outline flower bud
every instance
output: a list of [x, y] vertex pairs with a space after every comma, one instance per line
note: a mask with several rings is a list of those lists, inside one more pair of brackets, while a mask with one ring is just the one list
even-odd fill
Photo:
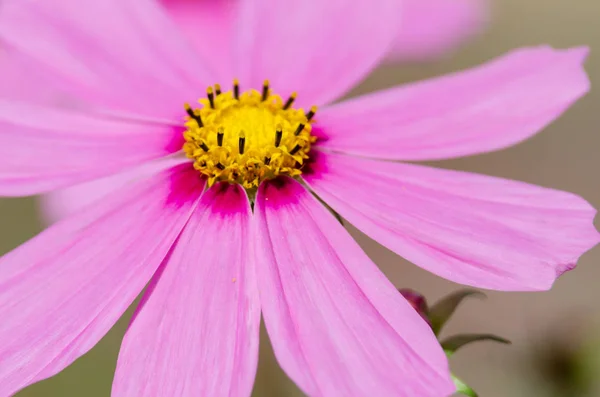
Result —
[[428, 312], [429, 310], [427, 302], [424, 296], [417, 292], [411, 289], [399, 289], [399, 291], [402, 295], [421, 316], [426, 322], [430, 324], [428, 316]]

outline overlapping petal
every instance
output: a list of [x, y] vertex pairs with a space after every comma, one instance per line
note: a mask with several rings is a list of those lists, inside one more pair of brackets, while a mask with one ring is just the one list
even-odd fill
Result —
[[[0, 394], [11, 394], [29, 384], [57, 373], [94, 345], [114, 323], [154, 273], [179, 235], [178, 241], [152, 282], [124, 340], [113, 390], [115, 395], [250, 395], [256, 366], [259, 322], [258, 281], [265, 320], [277, 357], [288, 374], [310, 395], [353, 395], [444, 396], [454, 391], [445, 357], [431, 330], [329, 214], [300, 184], [288, 178], [263, 184], [258, 191], [254, 220], [242, 187], [219, 184], [207, 192], [192, 215], [204, 186], [198, 175], [177, 169], [113, 194], [50, 229], [0, 260], [0, 316], [11, 320], [0, 324]], [[332, 0], [324, 1], [220, 0], [194, 3], [181, 0], [109, 0], [91, 3], [72, 0], [6, 0], [0, 14], [0, 40], [6, 53], [51, 84], [51, 101], [68, 99], [70, 111], [12, 102], [0, 102], [0, 195], [35, 194], [115, 173], [178, 150], [183, 102], [194, 100], [207, 85], [239, 76], [243, 88], [258, 88], [266, 78], [283, 97], [297, 90], [300, 105], [322, 105], [340, 96], [370, 71], [392, 46], [402, 13], [399, 0]], [[569, 194], [503, 180], [417, 166], [379, 162], [324, 153], [305, 177], [312, 188], [351, 222], [389, 248], [433, 272], [458, 282], [494, 289], [545, 289], [599, 239], [591, 220], [596, 212], [584, 200]], [[475, 70], [351, 101], [319, 113], [315, 131], [322, 133], [321, 149], [382, 158], [421, 160], [455, 157], [499, 149], [528, 138], [557, 117], [589, 88], [581, 67], [586, 49], [560, 51], [539, 48], [519, 51]], [[453, 2], [451, 11], [438, 9], [428, 25], [411, 18], [397, 46], [408, 56], [421, 56], [413, 44], [428, 38], [426, 53], [439, 53], [475, 30], [473, 14]], [[31, 86], [17, 96], [18, 86], [0, 92], [0, 97], [47, 103]], [[416, 16], [435, 0], [411, 4]], [[55, 88], [67, 95], [54, 97]], [[202, 25], [196, 32], [192, 20]]]
[[119, 172], [126, 168], [138, 165], [142, 162], [163, 156], [180, 149], [181, 136], [174, 127], [155, 123], [146, 123], [107, 118], [73, 110], [64, 110], [5, 100], [0, 102], [0, 195], [11, 196], [28, 195], [43, 192], [106, 175]]
[[320, 112], [316, 123], [324, 138], [321, 147], [352, 154], [386, 159], [425, 160], [452, 158], [497, 150], [510, 146], [530, 137], [557, 118], [589, 89], [589, 82], [582, 65], [588, 52], [586, 48], [555, 50], [547, 47], [517, 50], [477, 68], [447, 76], [376, 93], [335, 105]]
[[318, 195], [345, 218], [366, 234], [391, 250], [423, 268], [450, 280], [478, 287], [502, 290], [548, 290], [556, 278], [565, 271], [573, 268], [581, 255], [599, 242], [599, 235], [592, 222], [597, 211], [582, 198], [572, 194], [513, 181], [462, 172], [437, 169], [416, 165], [367, 160], [343, 155], [323, 154], [313, 166], [313, 174], [305, 176], [305, 180]]
[[0, 15], [0, 42], [7, 48], [46, 76], [47, 81], [60, 82], [62, 88], [81, 100], [85, 100], [92, 105], [153, 118], [172, 119], [177, 121], [184, 101], [194, 100], [198, 95], [198, 87], [205, 87], [213, 82], [214, 74], [209, 70], [170, 17], [155, 0], [130, 1], [112, 0], [85, 2], [74, 0], [9, 0], [2, 3]]
[[0, 324], [0, 395], [11, 395], [27, 385], [56, 374], [94, 346], [113, 325], [141, 291], [160, 264], [191, 214], [203, 186], [194, 170], [188, 171], [179, 169], [157, 175], [110, 196], [72, 217], [55, 225], [0, 259], [0, 316], [3, 320]]
[[42, 217], [46, 224], [50, 224], [74, 214], [95, 201], [101, 199], [115, 190], [126, 186], [135, 181], [169, 168], [174, 167], [180, 164], [190, 162], [184, 157], [176, 155], [159, 159], [155, 161], [144, 163], [140, 166], [128, 169], [120, 173], [96, 179], [62, 189], [55, 190], [45, 194], [38, 198]]
[[450, 380], [446, 359], [431, 330], [418, 314], [368, 258], [331, 214], [298, 183], [290, 179], [280, 181], [266, 182], [261, 185], [256, 199], [255, 210], [258, 243], [257, 252], [257, 276], [264, 320], [278, 360], [285, 371], [308, 395], [319, 396], [343, 395], [348, 396], [405, 396], [436, 397], [450, 395], [454, 389]]
[[260, 312], [251, 251], [250, 223], [251, 215], [248, 198], [240, 185], [217, 184], [205, 193], [167, 260], [153, 279], [132, 321], [121, 348], [113, 390], [113, 396], [250, 396], [258, 358]]
[[[394, 0], [399, 3], [395, 38], [389, 55], [389, 61], [422, 60], [438, 57], [457, 47], [468, 38], [481, 31], [487, 20], [488, 8], [488, 0]], [[215, 71], [221, 75], [220, 81], [226, 82], [233, 76], [232, 68], [233, 64], [231, 48], [239, 20], [241, 0], [159, 0], [195, 46], [197, 50], [205, 61], [218, 66]]]
[[207, 82], [211, 84], [215, 83], [230, 84], [234, 78], [233, 49], [232, 51], [237, 22], [239, 15], [239, 0], [159, 0], [190, 42], [204, 63], [210, 65], [210, 69], [214, 75], [214, 81]]
[[270, 79], [274, 91], [285, 97], [295, 91], [299, 92], [298, 103], [303, 106], [322, 105], [342, 95], [367, 74], [387, 52], [397, 31], [397, 24], [400, 17], [401, 2], [394, 0], [353, 0], [351, 4], [346, 0], [298, 0], [284, 1], [262, 0], [240, 0], [240, 18], [237, 28], [234, 61], [242, 84], [255, 88], [261, 87], [264, 79]]

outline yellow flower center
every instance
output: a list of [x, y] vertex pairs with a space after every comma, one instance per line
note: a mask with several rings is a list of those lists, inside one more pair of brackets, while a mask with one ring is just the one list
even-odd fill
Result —
[[292, 106], [296, 96], [295, 92], [285, 103], [281, 97], [270, 92], [269, 82], [265, 81], [261, 93], [253, 89], [240, 93], [238, 80], [235, 80], [233, 90], [222, 93], [219, 85], [207, 88], [207, 98], [199, 100], [201, 108], [193, 108], [186, 104], [185, 108], [188, 115], [186, 123], [184, 151], [189, 158], [193, 159], [195, 168], [207, 177], [209, 187], [218, 181], [227, 181], [231, 183], [238, 183], [249, 189], [256, 187], [264, 180], [274, 178], [280, 175], [296, 177], [302, 174], [302, 168], [316, 138], [311, 135], [313, 117], [316, 111], [314, 105], [307, 114], [301, 109], [296, 109]]

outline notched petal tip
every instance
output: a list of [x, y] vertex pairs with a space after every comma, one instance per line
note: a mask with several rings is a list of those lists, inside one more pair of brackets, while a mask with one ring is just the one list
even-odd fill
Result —
[[550, 290], [561, 276], [570, 271], [575, 270], [581, 257], [594, 248], [600, 243], [600, 233], [594, 223], [598, 210], [583, 198], [574, 194], [567, 193], [566, 196], [570, 196], [571, 205], [565, 205], [565, 208], [573, 211], [572, 217], [581, 219], [578, 229], [578, 236], [573, 240], [572, 258], [564, 261], [548, 262], [548, 271], [530, 280], [532, 282], [528, 286], [524, 286], [521, 290], [528, 291], [546, 291]]
[[582, 94], [588, 92], [590, 85], [589, 77], [584, 67], [591, 49], [587, 46], [580, 46], [562, 49], [558, 49], [547, 45], [537, 47], [527, 48], [516, 51], [530, 52], [533, 56], [536, 51], [539, 58], [545, 68], [553, 68], [562, 67], [564, 76], [569, 78], [562, 80], [565, 85], [569, 84], [580, 87]]
[[590, 48], [587, 46], [581, 46], [557, 51], [565, 60], [565, 62], [570, 62], [573, 69], [573, 75], [577, 74], [580, 80], [581, 85], [584, 93], [588, 93], [586, 92], [589, 91], [591, 83], [588, 75], [584, 67], [590, 52]]
[[573, 47], [564, 51], [564, 52], [569, 54], [572, 58], [576, 59], [583, 64], [587, 59], [589, 55], [590, 51], [590, 47], [585, 45], [583, 46]]
[[[600, 235], [593, 223], [596, 210], [582, 198], [571, 193], [530, 185], [525, 183], [466, 173], [429, 168], [422, 166], [367, 160], [328, 153], [326, 159], [327, 173], [320, 175], [305, 175], [306, 182], [320, 197], [352, 224], [396, 253], [438, 275], [459, 283], [492, 290], [519, 291], [537, 291], [549, 289], [559, 275], [573, 268], [581, 256], [600, 241]], [[434, 215], [436, 227], [422, 221]], [[394, 224], [388, 223], [385, 219], [395, 219]]]
[[[385, 159], [417, 161], [449, 159], [500, 150], [519, 143], [537, 134], [558, 118], [589, 90], [590, 82], [583, 65], [589, 51], [585, 46], [559, 50], [544, 45], [517, 49], [482, 65], [435, 79], [411, 84], [358, 98], [329, 107], [319, 113], [319, 127], [314, 134], [319, 137], [318, 144], [328, 149], [349, 154]], [[377, 131], [365, 137], [364, 130]], [[320, 139], [323, 131], [328, 139]], [[481, 125], [489, 126], [482, 130]]]
[[579, 216], [582, 220], [582, 224], [587, 220], [587, 226], [581, 226], [580, 235], [578, 240], [579, 244], [579, 252], [575, 252], [573, 258], [569, 261], [555, 265], [555, 278], [547, 287], [540, 290], [549, 290], [557, 279], [565, 273], [575, 269], [581, 257], [594, 248], [600, 243], [600, 232], [595, 225], [595, 220], [598, 214], [598, 210], [593, 205], [583, 198], [576, 195], [572, 195], [573, 204], [571, 209], [579, 212]]

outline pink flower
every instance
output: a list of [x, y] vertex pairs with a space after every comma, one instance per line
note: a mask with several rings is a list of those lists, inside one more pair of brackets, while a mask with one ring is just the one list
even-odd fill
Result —
[[[455, 157], [501, 149], [534, 135], [589, 89], [582, 65], [587, 49], [558, 51], [545, 47], [520, 50], [473, 70], [324, 107], [315, 116], [312, 105], [324, 105], [343, 94], [382, 59], [395, 38], [399, 3], [391, 0], [317, 1], [242, 0], [231, 9], [236, 20], [198, 24], [197, 40], [192, 43], [161, 5], [153, 1], [18, 0], [4, 2], [0, 19], [0, 35], [10, 57], [64, 92], [59, 108], [34, 96], [0, 100], [0, 193], [9, 196], [36, 194], [126, 171], [134, 180], [54, 225], [0, 260], [0, 395], [9, 395], [29, 384], [56, 374], [92, 347], [108, 331], [149, 281], [148, 288], [123, 341], [113, 386], [114, 396], [249, 395], [255, 374], [261, 312], [280, 365], [308, 395], [444, 396], [454, 391], [445, 357], [428, 325], [374, 265], [311, 191], [371, 237], [430, 271], [464, 284], [507, 290], [547, 290], [558, 274], [573, 267], [580, 255], [599, 241], [592, 222], [595, 211], [584, 200], [571, 194], [500, 179], [383, 160], [425, 160]], [[208, 87], [208, 97], [193, 107], [184, 107]], [[189, 158], [165, 157], [183, 149]], [[221, 28], [232, 35], [203, 35]], [[224, 86], [238, 76], [240, 85]]]
[[[390, 50], [387, 55], [387, 61], [424, 60], [441, 56], [453, 49], [483, 28], [487, 20], [488, 0], [398, 0], [402, 2], [395, 36]], [[234, 17], [239, 0], [160, 0], [201, 56], [205, 59], [218, 59], [221, 64], [226, 59], [228, 46], [221, 45], [222, 40], [233, 40], [231, 36], [237, 27]], [[73, 213], [129, 180], [130, 172], [110, 176], [99, 180], [52, 191], [41, 198], [42, 216], [50, 223]], [[49, 86], [42, 76], [35, 76], [36, 72], [22, 63], [15, 62], [0, 77], [4, 92], [12, 89], [12, 94], [18, 97], [29, 95], [32, 89], [40, 99], [40, 85]], [[54, 90], [45, 90], [46, 100], [61, 100], [52, 96]], [[26, 80], [15, 78], [15, 74], [21, 75], [26, 68], [28, 77]], [[198, 33], [201, 26], [202, 34]]]

